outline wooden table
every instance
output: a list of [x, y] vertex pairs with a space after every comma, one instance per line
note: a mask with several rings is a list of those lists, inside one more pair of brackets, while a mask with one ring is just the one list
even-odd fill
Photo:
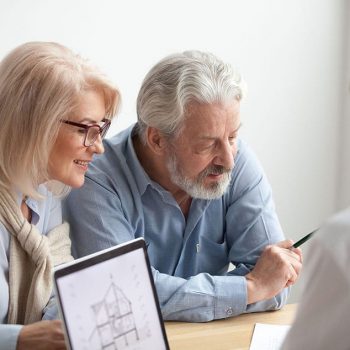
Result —
[[165, 322], [165, 326], [168, 339], [171, 350], [194, 350], [198, 349], [203, 350], [245, 350], [249, 349], [255, 323], [286, 324], [291, 324], [296, 310], [296, 304], [287, 304], [284, 308], [278, 311], [273, 311], [258, 313], [245, 314], [235, 317], [223, 320], [218, 320], [206, 323]]

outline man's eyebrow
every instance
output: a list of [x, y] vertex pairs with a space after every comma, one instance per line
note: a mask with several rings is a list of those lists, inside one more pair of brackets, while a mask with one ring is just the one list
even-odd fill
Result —
[[241, 122], [238, 127], [236, 127], [238, 128], [233, 131], [236, 132], [241, 128], [243, 124]]
[[[199, 139], [204, 140], [213, 140], [217, 139], [217, 137], [208, 135], [199, 135]], [[240, 125], [231, 133], [237, 133], [242, 126], [242, 123], [238, 124]]]

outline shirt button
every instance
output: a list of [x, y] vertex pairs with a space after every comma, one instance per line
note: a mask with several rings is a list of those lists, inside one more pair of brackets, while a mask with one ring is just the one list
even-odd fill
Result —
[[233, 310], [232, 307], [228, 307], [230, 308], [227, 308], [226, 313], [227, 316], [231, 316], [233, 314]]

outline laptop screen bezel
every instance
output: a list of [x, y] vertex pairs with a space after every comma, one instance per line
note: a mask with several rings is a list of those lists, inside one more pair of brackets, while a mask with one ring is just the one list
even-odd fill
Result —
[[60, 278], [85, 269], [95, 265], [139, 249], [142, 249], [147, 268], [149, 281], [151, 285], [154, 300], [156, 307], [164, 343], [166, 350], [170, 350], [169, 346], [159, 302], [157, 293], [153, 278], [150, 262], [148, 257], [146, 244], [144, 238], [138, 238], [121, 244], [92, 254], [75, 260], [72, 262], [56, 267], [54, 271], [54, 285], [60, 316], [63, 321], [64, 331], [65, 329], [66, 342], [70, 349], [74, 350], [71, 343], [71, 336], [67, 324], [67, 320], [65, 316], [65, 312], [60, 292], [58, 281]]

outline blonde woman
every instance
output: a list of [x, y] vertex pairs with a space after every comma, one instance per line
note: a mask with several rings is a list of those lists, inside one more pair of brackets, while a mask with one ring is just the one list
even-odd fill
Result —
[[10, 350], [15, 349], [65, 349], [60, 321], [56, 320], [57, 312], [53, 302], [51, 272], [53, 266], [71, 260], [68, 224], [62, 223], [61, 206], [58, 194], [66, 192], [71, 187], [81, 187], [84, 182], [84, 175], [94, 155], [103, 153], [102, 137], [106, 134], [112, 118], [116, 113], [120, 98], [119, 92], [96, 68], [62, 45], [48, 42], [30, 42], [15, 48], [0, 62], [0, 288], [0, 349]]

